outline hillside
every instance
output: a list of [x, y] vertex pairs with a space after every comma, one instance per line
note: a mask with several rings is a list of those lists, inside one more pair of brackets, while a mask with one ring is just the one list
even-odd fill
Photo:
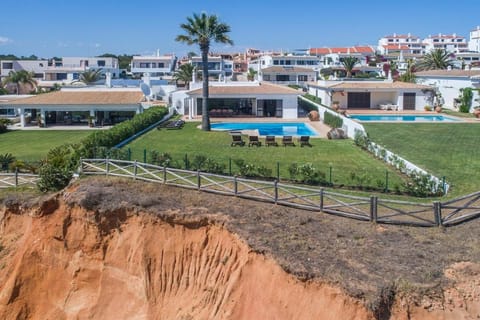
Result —
[[59, 194], [40, 198], [18, 194], [5, 195], [0, 210], [0, 318], [7, 319], [436, 319], [476, 319], [480, 314], [480, 241], [478, 237], [479, 220], [444, 230], [375, 225], [337, 217], [230, 197], [207, 194], [160, 185], [99, 177], [79, 180]]

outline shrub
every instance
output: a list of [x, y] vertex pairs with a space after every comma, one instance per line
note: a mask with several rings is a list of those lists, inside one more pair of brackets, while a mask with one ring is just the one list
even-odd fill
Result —
[[265, 166], [261, 166], [257, 168], [257, 172], [260, 177], [269, 178], [272, 176], [272, 169], [268, 168]]
[[59, 190], [67, 186], [75, 171], [78, 166], [79, 157], [77, 152], [78, 148], [78, 145], [68, 144], [63, 145], [52, 149], [48, 152], [47, 156], [39, 170], [39, 181], [37, 184], [38, 188], [43, 192]]
[[10, 164], [11, 164], [17, 159], [10, 153], [5, 153], [7, 154], [0, 155], [0, 169], [3, 171], [8, 171]]
[[[303, 109], [306, 113], [309, 113], [311, 111], [318, 111], [318, 107], [314, 104], [308, 101], [303, 100], [305, 99], [298, 98], [298, 104], [299, 108]], [[303, 97], [316, 103], [321, 104], [321, 99], [315, 96], [309, 94], [305, 94]]]
[[234, 162], [237, 166], [239, 170], [239, 174], [246, 177], [249, 176], [254, 176], [255, 174], [256, 168], [254, 164], [251, 164], [246, 162], [242, 159], [235, 159]]
[[299, 173], [298, 163], [293, 163], [289, 165], [288, 170], [290, 177], [291, 180], [296, 180]]
[[7, 126], [13, 123], [12, 122], [10, 119], [0, 119], [0, 133], [3, 133], [8, 131]]
[[192, 167], [192, 170], [202, 170], [205, 162], [206, 162], [207, 158], [206, 156], [202, 155], [195, 155], [191, 163]]
[[437, 183], [433, 180], [431, 175], [415, 171], [409, 174], [410, 180], [404, 184], [405, 189], [407, 193], [413, 196], [419, 197], [423, 197], [434, 196], [443, 194], [443, 188], [437, 186]]
[[204, 163], [205, 167], [205, 171], [208, 172], [212, 173], [219, 174], [223, 173], [227, 165], [219, 163], [216, 161], [210, 158], [207, 158]]
[[358, 146], [365, 150], [368, 150], [371, 143], [369, 138], [368, 135], [363, 132], [359, 130], [356, 130], [354, 136], [354, 144]]
[[340, 117], [329, 112], [325, 112], [324, 115], [324, 124], [325, 124], [333, 128], [341, 128], [343, 125], [343, 119]]
[[459, 111], [464, 113], [468, 113], [470, 110], [472, 104], [473, 94], [472, 88], [466, 87], [468, 88], [464, 88], [460, 89], [460, 101], [461, 103], [459, 107]]

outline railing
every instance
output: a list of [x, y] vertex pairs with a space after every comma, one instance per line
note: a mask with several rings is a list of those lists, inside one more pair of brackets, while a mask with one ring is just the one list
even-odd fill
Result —
[[14, 187], [14, 188], [21, 187], [35, 187], [39, 179], [39, 176], [35, 174], [20, 173], [17, 171], [13, 173], [0, 173], [0, 189], [2, 189]]
[[445, 202], [435, 202], [426, 204], [403, 201], [380, 199], [376, 196], [360, 197], [333, 192], [320, 188], [284, 183], [277, 181], [269, 181], [255, 180], [209, 173], [171, 168], [131, 161], [107, 159], [81, 159], [81, 174], [127, 177], [139, 180], [160, 183], [212, 193], [228, 195], [319, 212], [323, 212], [339, 216], [377, 223], [418, 226], [422, 227], [443, 226], [452, 226], [476, 218], [480, 216], [480, 192]]

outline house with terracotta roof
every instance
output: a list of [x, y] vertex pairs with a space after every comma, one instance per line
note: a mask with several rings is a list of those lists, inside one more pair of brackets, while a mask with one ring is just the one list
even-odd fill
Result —
[[330, 81], [320, 80], [315, 83], [308, 83], [308, 92], [322, 99], [323, 105], [332, 106], [334, 102], [338, 103], [341, 109], [351, 110], [366, 109], [409, 110], [416, 111], [420, 111], [424, 110], [425, 105], [431, 105], [432, 93], [433, 88], [429, 86], [402, 82], [394, 82], [390, 80], [380, 81], [357, 81], [353, 80], [343, 81]]
[[302, 68], [306, 68], [314, 70], [319, 70], [322, 66], [322, 59], [316, 56], [306, 55], [272, 55], [266, 54], [258, 57], [249, 61], [248, 68], [251, 68], [256, 71], [267, 68], [275, 66], [298, 67]]
[[361, 65], [362, 64], [367, 64], [367, 58], [375, 55], [375, 48], [368, 46], [352, 46], [350, 47], [335, 47], [313, 48], [309, 49], [308, 52], [310, 55], [320, 57], [322, 60], [324, 67], [336, 66], [341, 65], [342, 58], [349, 56], [357, 57]]
[[403, 55], [414, 54], [425, 54], [426, 44], [417, 36], [410, 34], [395, 34], [385, 36], [379, 39], [377, 49], [382, 55], [387, 55], [393, 52], [402, 52]]
[[[209, 96], [208, 103], [209, 113], [212, 118], [219, 117], [243, 116], [264, 117], [273, 117], [287, 119], [296, 119], [298, 116], [298, 97], [302, 92], [285, 86], [264, 82], [256, 82], [210, 82], [209, 87]], [[177, 91], [172, 94], [172, 103], [175, 107], [178, 113], [183, 114], [192, 118], [202, 115], [202, 92], [201, 83], [197, 83], [192, 86], [193, 89], [189, 91]]]
[[135, 114], [143, 112], [144, 106], [142, 102], [144, 101], [144, 95], [139, 88], [111, 88], [107, 89], [91, 88], [86, 88], [64, 89], [56, 91], [14, 100], [0, 101], [0, 109], [13, 109], [15, 114], [20, 117], [20, 123], [23, 128], [31, 121], [35, 122], [39, 116], [43, 125], [56, 124], [69, 125], [80, 124], [87, 125], [90, 117], [98, 124], [103, 123], [114, 124], [132, 118]]
[[[458, 99], [460, 95], [460, 89], [465, 88], [469, 88], [480, 89], [480, 70], [473, 70], [475, 69], [467, 70], [454, 69], [450, 70], [433, 70], [417, 72], [415, 74], [417, 83], [427, 85], [435, 88], [436, 91], [440, 93], [443, 100], [443, 106], [446, 108], [455, 109], [458, 103]], [[473, 99], [479, 98], [478, 91], [474, 90], [473, 93], [474, 94]], [[472, 103], [472, 109], [476, 104], [477, 103]]]

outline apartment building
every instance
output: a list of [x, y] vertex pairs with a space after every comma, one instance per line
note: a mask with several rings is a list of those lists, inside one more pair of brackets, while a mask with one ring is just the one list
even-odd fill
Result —
[[468, 44], [465, 37], [454, 34], [449, 35], [447, 34], [443, 34], [439, 33], [438, 35], [430, 35], [422, 41], [425, 43], [427, 52], [437, 49], [442, 49], [452, 53], [468, 52]]
[[392, 52], [402, 52], [402, 54], [425, 54], [426, 50], [426, 44], [417, 36], [410, 34], [412, 33], [404, 34], [395, 34], [385, 36], [379, 39], [377, 49], [382, 55], [386, 55]]
[[480, 26], [477, 26], [476, 28], [470, 31], [470, 35], [468, 45], [469, 50], [472, 51], [476, 52], [480, 52]]
[[43, 79], [44, 74], [44, 70], [48, 67], [48, 60], [2, 60], [0, 63], [0, 78], [6, 77], [11, 71], [17, 72], [23, 70], [34, 73], [34, 79]]

